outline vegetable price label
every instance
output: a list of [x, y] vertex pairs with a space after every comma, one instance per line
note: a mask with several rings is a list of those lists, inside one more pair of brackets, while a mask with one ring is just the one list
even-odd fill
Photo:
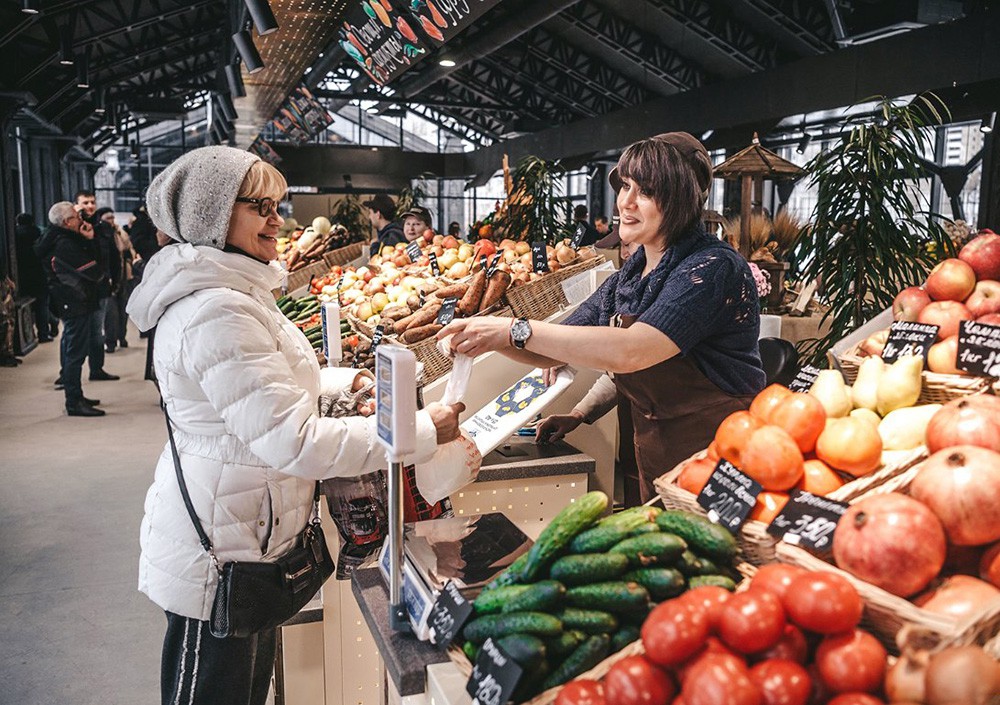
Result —
[[480, 261], [480, 265], [481, 269], [486, 270], [486, 276], [488, 277], [489, 273], [488, 256], [486, 255], [481, 255], [479, 259]]
[[549, 272], [548, 261], [548, 256], [545, 242], [536, 242], [531, 244], [533, 271], [537, 273], [545, 272]]
[[436, 319], [437, 324], [444, 325], [448, 325], [455, 317], [455, 309], [458, 302], [458, 297], [447, 297], [442, 303]]
[[494, 255], [488, 268], [486, 274], [488, 279], [496, 271], [499, 264], [502, 258], [504, 250], [500, 250]]
[[572, 245], [573, 249], [579, 249], [579, 248], [586, 233], [586, 227], [583, 223], [579, 223], [576, 227], [572, 239]]
[[718, 463], [713, 473], [697, 498], [698, 504], [707, 510], [709, 520], [722, 525], [734, 534], [744, 523], [756, 504], [756, 499], [762, 490], [762, 486], [723, 458]]
[[891, 363], [902, 357], [909, 355], [918, 355], [923, 357], [926, 362], [929, 349], [936, 342], [939, 326], [912, 322], [896, 321], [891, 324], [888, 338], [882, 353], [883, 362]]
[[415, 262], [422, 254], [420, 246], [418, 242], [415, 241], [408, 244], [406, 248], [406, 252], [411, 261], [411, 262]]
[[814, 366], [806, 365], [799, 370], [793, 380], [789, 383], [788, 388], [794, 392], [808, 392], [818, 376], [820, 370]]
[[479, 652], [472, 674], [466, 686], [466, 690], [473, 699], [473, 705], [504, 705], [510, 698], [522, 674], [522, 669], [514, 660], [495, 644], [491, 638], [486, 640]]
[[438, 263], [437, 256], [432, 252], [428, 255], [432, 271], [435, 276], [440, 276], [441, 272], [440, 267]]
[[432, 630], [432, 639], [439, 648], [446, 648], [455, 638], [473, 612], [473, 604], [462, 595], [452, 581], [448, 581], [444, 586], [432, 608], [430, 616], [430, 626]]
[[342, 291], [344, 280], [345, 275], [343, 273], [338, 280], [337, 287], [337, 294], [338, 302], [341, 306], [343, 304], [342, 299]]
[[993, 377], [1000, 377], [1000, 326], [968, 321], [961, 321], [960, 326], [956, 367], [972, 374]]
[[798, 490], [792, 490], [789, 500], [767, 528], [768, 533], [792, 545], [801, 546], [817, 551], [828, 551], [832, 548], [833, 533], [840, 519], [848, 509], [848, 504]]

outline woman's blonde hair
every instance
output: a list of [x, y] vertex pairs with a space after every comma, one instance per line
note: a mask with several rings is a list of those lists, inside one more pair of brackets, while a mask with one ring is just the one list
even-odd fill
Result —
[[237, 197], [260, 198], [268, 197], [278, 202], [283, 198], [288, 188], [286, 179], [276, 167], [264, 161], [257, 161], [251, 167], [247, 173], [239, 189]]

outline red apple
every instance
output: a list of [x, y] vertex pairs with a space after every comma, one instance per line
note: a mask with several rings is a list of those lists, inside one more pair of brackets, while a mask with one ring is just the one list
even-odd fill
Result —
[[860, 349], [864, 356], [881, 356], [889, 335], [889, 328], [878, 332], [871, 335], [862, 342]]
[[973, 292], [964, 303], [975, 319], [989, 314], [1000, 313], [1000, 281], [983, 279], [977, 282]]
[[954, 335], [943, 340], [931, 346], [928, 352], [928, 366], [929, 370], [936, 373], [949, 374], [966, 374], [957, 368], [956, 363], [957, 359], [958, 335]]
[[1000, 326], [1000, 313], [992, 313], [983, 316], [975, 320], [978, 323]]
[[431, 243], [435, 236], [435, 232], [432, 230], [434, 229], [426, 228], [422, 235], [423, 238], [426, 243]]
[[921, 287], [908, 287], [900, 292], [893, 301], [892, 307], [894, 320], [910, 322], [916, 321], [921, 310], [931, 303], [931, 298]]
[[455, 237], [449, 235], [444, 238], [441, 244], [445, 249], [456, 248], [456, 250], [459, 246], [459, 244]]
[[964, 301], [972, 292], [976, 283], [976, 274], [972, 267], [962, 260], [955, 258], [950, 258], [941, 262], [931, 270], [924, 287], [932, 300]]
[[959, 252], [959, 258], [970, 265], [979, 279], [1000, 280], [1000, 236], [992, 232], [986, 232], [969, 241]]
[[972, 320], [973, 316], [965, 305], [956, 301], [934, 301], [921, 311], [918, 317], [918, 322], [939, 326], [939, 341], [958, 334], [961, 320]]

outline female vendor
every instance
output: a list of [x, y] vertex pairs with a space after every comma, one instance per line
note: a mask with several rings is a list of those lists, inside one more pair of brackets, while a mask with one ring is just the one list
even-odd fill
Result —
[[710, 443], [718, 425], [731, 412], [745, 408], [766, 383], [758, 349], [759, 307], [755, 284], [748, 264], [731, 246], [706, 233], [699, 222], [713, 173], [710, 158], [702, 143], [687, 133], [675, 132], [638, 142], [627, 148], [610, 176], [620, 214], [619, 232], [623, 242], [637, 247], [635, 254], [562, 324], [490, 317], [456, 320], [441, 331], [438, 337], [452, 336], [451, 350], [472, 356], [496, 350], [515, 360], [538, 367], [570, 365], [608, 371], [620, 397], [630, 403], [643, 502], [655, 496], [653, 480]]

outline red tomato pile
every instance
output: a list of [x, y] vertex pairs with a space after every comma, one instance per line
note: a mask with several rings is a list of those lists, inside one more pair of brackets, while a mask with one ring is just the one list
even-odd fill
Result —
[[567, 684], [558, 695], [555, 705], [879, 705], [887, 664], [887, 652], [873, 636], [858, 627], [864, 603], [850, 582], [830, 572], [809, 572], [794, 566], [774, 564], [761, 567], [746, 591], [731, 593], [716, 587], [699, 587], [654, 608], [640, 631], [646, 655], [625, 657], [613, 666], [602, 681], [578, 680]]

